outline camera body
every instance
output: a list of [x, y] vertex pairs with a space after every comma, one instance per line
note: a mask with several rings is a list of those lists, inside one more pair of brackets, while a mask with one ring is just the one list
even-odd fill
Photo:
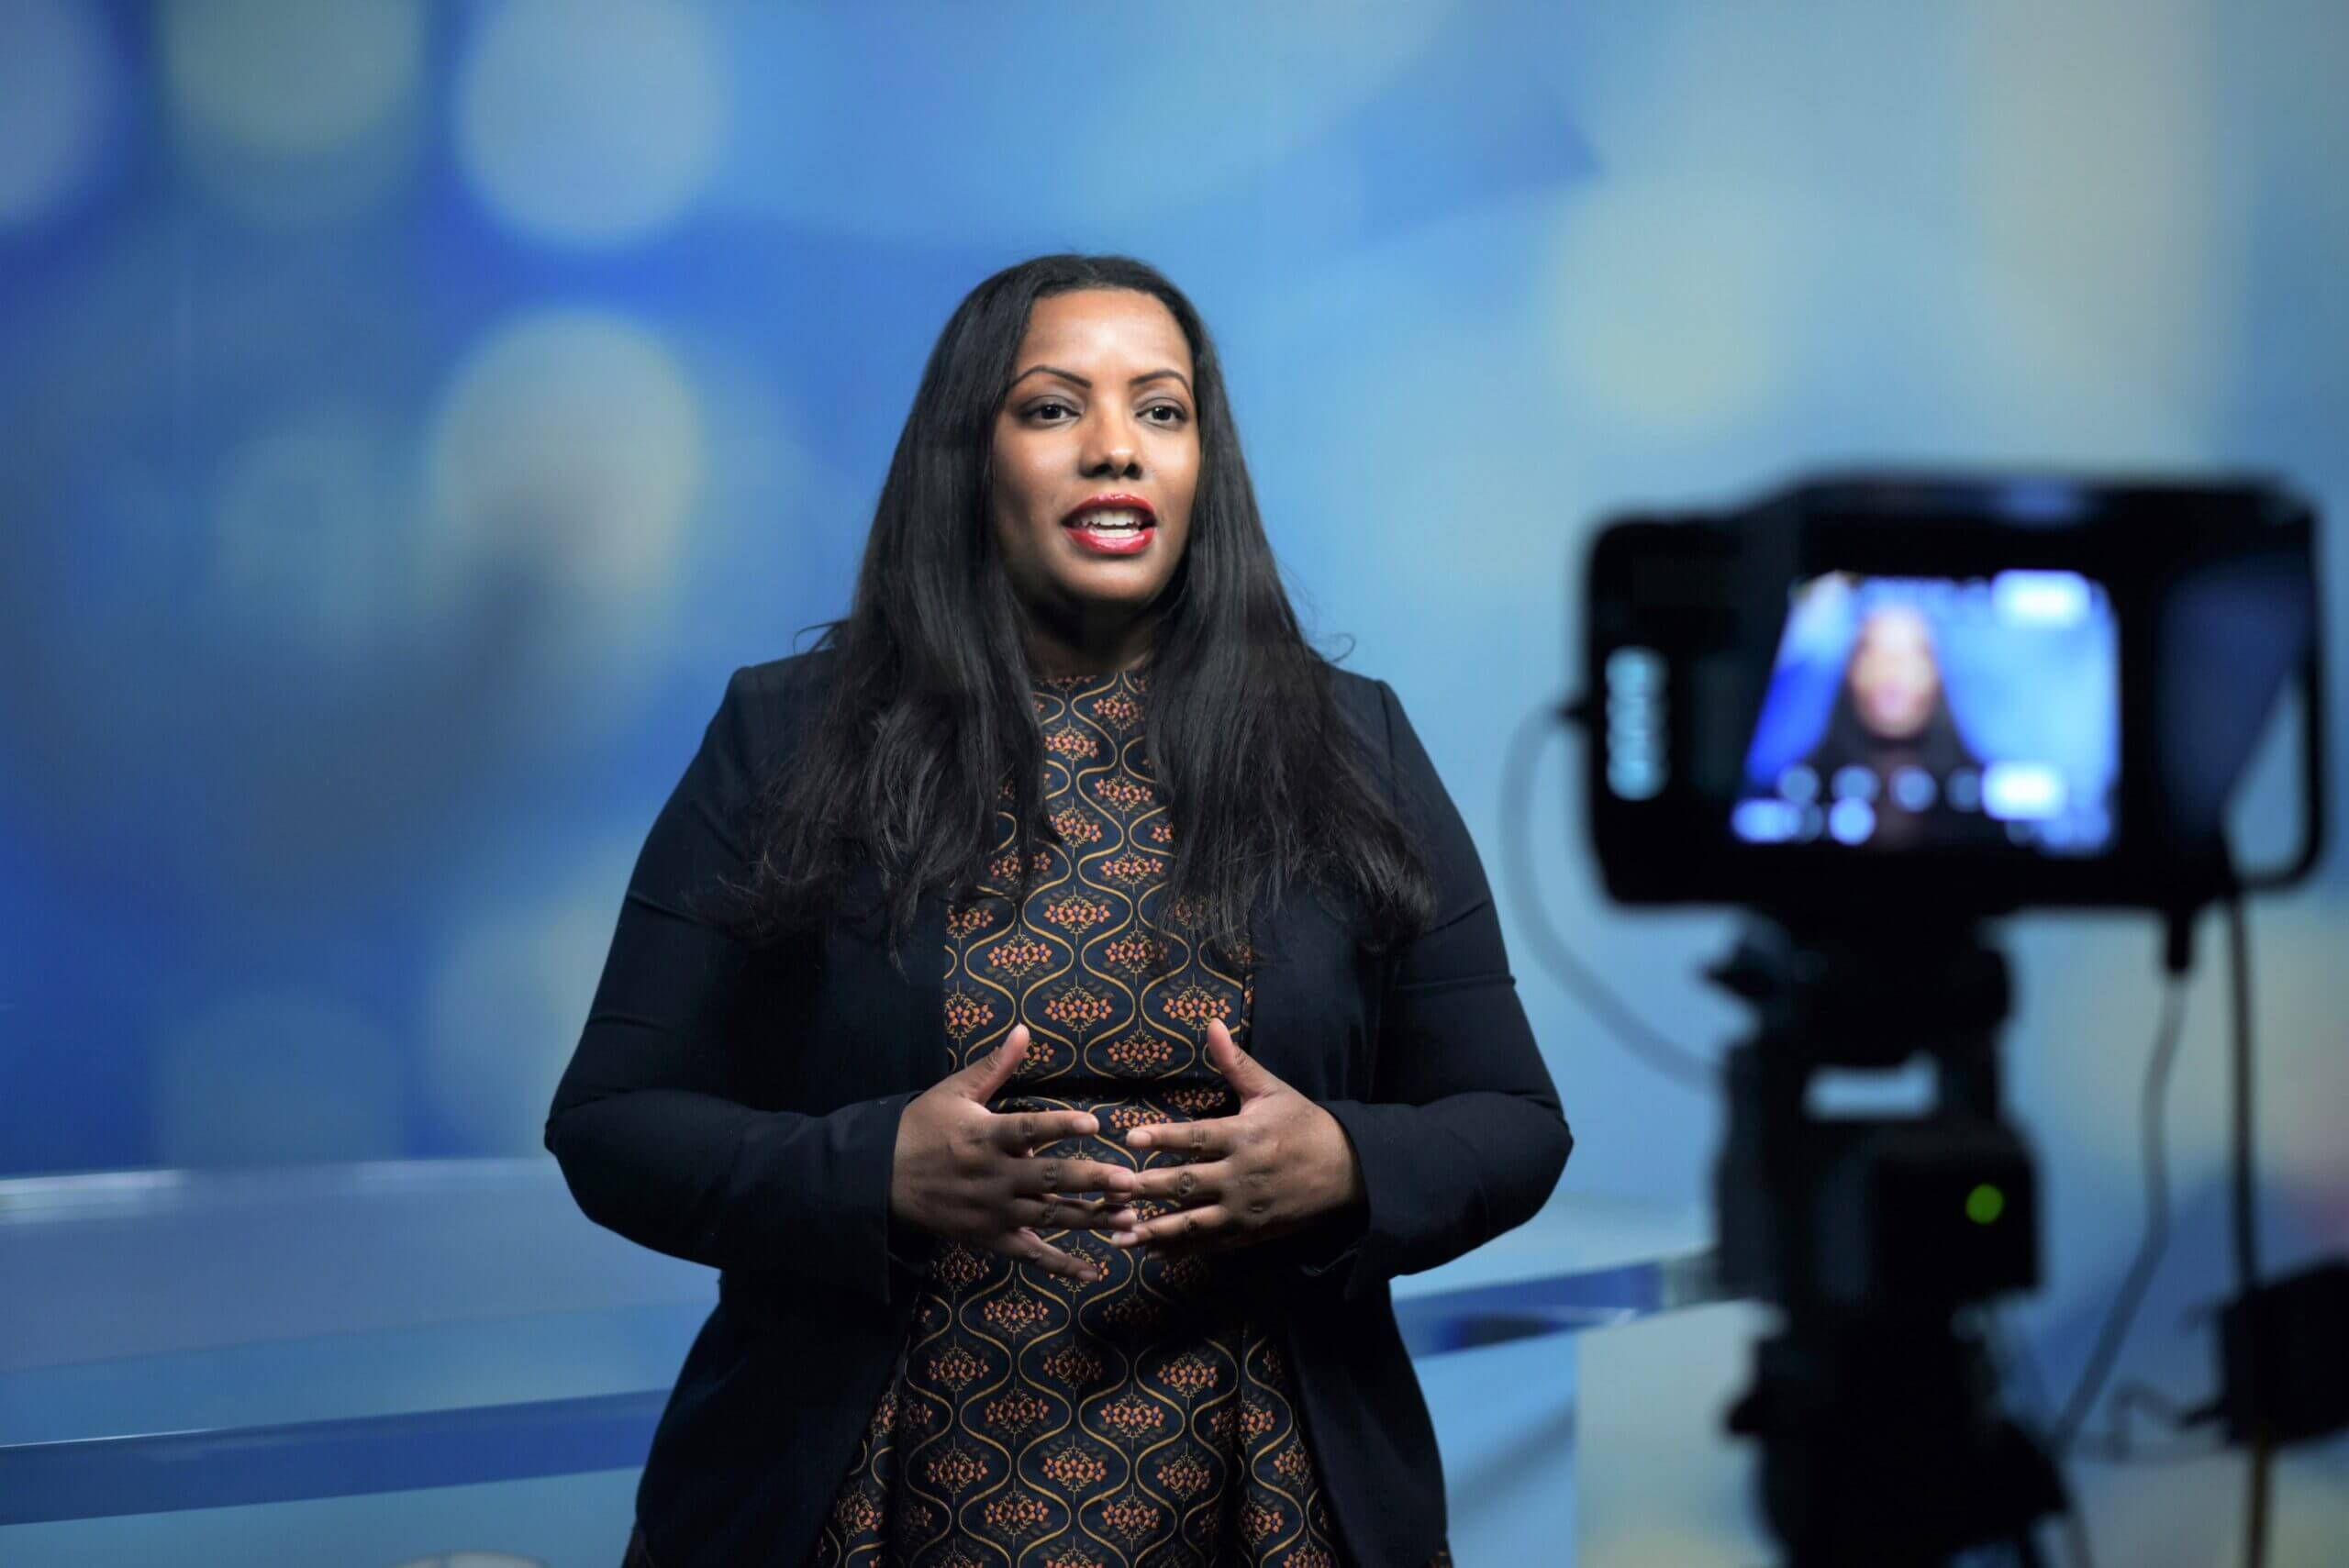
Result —
[[1590, 832], [1609, 895], [1627, 904], [1717, 903], [1810, 917], [1898, 906], [1964, 917], [2038, 906], [2192, 908], [2225, 885], [2222, 809], [2285, 684], [2297, 673], [2306, 686], [2304, 757], [2312, 774], [2294, 875], [2313, 862], [2321, 840], [2321, 697], [2310, 508], [2276, 485], [2255, 482], [2180, 484], [2034, 477], [1881, 473], [1812, 480], [1728, 513], [1627, 516], [1599, 532], [1586, 564]]

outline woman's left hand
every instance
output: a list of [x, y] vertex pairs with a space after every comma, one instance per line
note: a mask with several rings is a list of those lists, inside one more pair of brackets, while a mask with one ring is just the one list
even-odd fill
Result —
[[1146, 1151], [1164, 1150], [1187, 1156], [1188, 1163], [1142, 1171], [1133, 1197], [1178, 1208], [1108, 1235], [1112, 1243], [1127, 1249], [1146, 1242], [1166, 1251], [1216, 1251], [1261, 1242], [1302, 1228], [1320, 1214], [1356, 1202], [1363, 1193], [1360, 1170], [1350, 1141], [1334, 1117], [1239, 1050], [1220, 1019], [1208, 1024], [1208, 1056], [1240, 1096], [1235, 1115], [1135, 1127], [1125, 1135], [1129, 1148]]

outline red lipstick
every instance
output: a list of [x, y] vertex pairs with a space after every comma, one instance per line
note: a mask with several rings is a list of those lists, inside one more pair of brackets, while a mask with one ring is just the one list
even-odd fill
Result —
[[[1154, 509], [1144, 498], [1127, 493], [1106, 493], [1090, 497], [1065, 516], [1062, 525], [1079, 547], [1093, 554], [1130, 555], [1147, 550], [1156, 524]], [[1095, 519], [1103, 514], [1125, 513], [1135, 519], [1134, 524], [1109, 528], [1095, 527]]]

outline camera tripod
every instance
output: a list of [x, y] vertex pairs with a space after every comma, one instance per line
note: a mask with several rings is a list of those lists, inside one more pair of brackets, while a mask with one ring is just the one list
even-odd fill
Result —
[[[1757, 921], [1710, 977], [1753, 1006], [1759, 1027], [1728, 1055], [1729, 1132], [1715, 1177], [1726, 1285], [1779, 1308], [1780, 1328], [1757, 1345], [1752, 1383], [1729, 1415], [1731, 1430], [1759, 1441], [1762, 1508], [1794, 1568], [1934, 1568], [2005, 1544], [2021, 1563], [2038, 1563], [2033, 1525], [2065, 1507], [2060, 1474], [2032, 1437], [2001, 1411], [1995, 1371], [1978, 1332], [1959, 1323], [1960, 1308], [2038, 1283], [2036, 1183], [2029, 1153], [2000, 1108], [1995, 1035], [2009, 1010], [2007, 963], [1972, 924], [1858, 927]], [[1891, 1069], [1920, 1052], [1932, 1064], [1939, 1102], [1918, 1117], [1824, 1118], [1809, 1102], [1823, 1069]]]

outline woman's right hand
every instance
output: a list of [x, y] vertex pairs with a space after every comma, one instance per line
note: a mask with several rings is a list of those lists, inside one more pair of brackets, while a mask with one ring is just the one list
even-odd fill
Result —
[[[1139, 1216], [1127, 1204], [1138, 1186], [1137, 1172], [1126, 1166], [1085, 1160], [1032, 1158], [1033, 1148], [1097, 1132], [1097, 1118], [1082, 1111], [991, 1112], [986, 1103], [1012, 1078], [1029, 1043], [1029, 1029], [1019, 1023], [995, 1051], [940, 1082], [907, 1104], [898, 1127], [890, 1192], [891, 1213], [903, 1223], [1031, 1262], [1074, 1280], [1103, 1278], [1099, 1266], [1043, 1242], [1037, 1229], [1113, 1229], [1131, 1226]], [[1088, 1202], [1058, 1195], [1097, 1191], [1105, 1195]]]

